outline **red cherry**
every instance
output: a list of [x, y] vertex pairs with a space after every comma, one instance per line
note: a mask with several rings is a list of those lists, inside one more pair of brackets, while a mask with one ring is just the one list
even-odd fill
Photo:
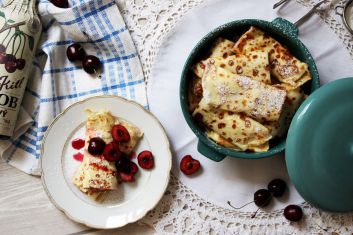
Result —
[[287, 205], [289, 206], [285, 207], [283, 215], [285, 216], [285, 218], [291, 221], [299, 221], [302, 217], [303, 213], [301, 207], [300, 207], [296, 205]]
[[119, 125], [114, 125], [111, 132], [113, 139], [117, 142], [126, 142], [130, 141], [130, 135], [127, 129], [122, 125], [118, 124]]
[[13, 61], [7, 61], [5, 64], [5, 68], [8, 73], [12, 73], [15, 72], [17, 67], [15, 62]]
[[136, 163], [132, 162], [130, 162], [130, 173], [132, 174], [136, 174], [138, 171], [138, 165], [137, 167]]
[[101, 155], [103, 152], [105, 148], [106, 144], [104, 140], [102, 138], [98, 137], [94, 137], [89, 140], [88, 147], [88, 152], [92, 155]]
[[145, 150], [147, 151], [142, 151], [142, 152], [138, 154], [138, 164], [139, 164], [141, 168], [146, 169], [150, 169], [154, 167], [154, 159], [153, 154], [149, 151]]
[[85, 52], [83, 48], [80, 44], [76, 43], [72, 44], [71, 44], [67, 49], [66, 53], [67, 57], [71, 62], [78, 61], [82, 61], [85, 55]]
[[5, 64], [7, 56], [6, 55], [4, 52], [0, 52], [0, 64]]
[[189, 155], [187, 155], [183, 157], [180, 163], [180, 168], [183, 173], [187, 175], [190, 175], [195, 173], [201, 166], [199, 161], [195, 159], [194, 159]]
[[254, 203], [259, 207], [265, 207], [270, 203], [272, 198], [271, 195], [270, 191], [266, 189], [258, 189], [254, 194]]
[[101, 63], [99, 59], [95, 56], [91, 55], [88, 55], [83, 58], [82, 63], [83, 68], [87, 73], [91, 74], [96, 73], [99, 69], [101, 65]]
[[21, 70], [25, 67], [26, 61], [23, 59], [17, 59], [16, 62], [17, 69]]
[[115, 161], [119, 160], [121, 156], [121, 152], [117, 143], [113, 142], [111, 142], [105, 146], [103, 154], [105, 159], [108, 161]]
[[273, 179], [268, 185], [268, 189], [272, 194], [275, 197], [281, 197], [284, 193], [287, 187], [286, 184], [286, 182], [280, 179]]
[[122, 152], [122, 156], [115, 162], [115, 164], [117, 171], [125, 173], [127, 173], [127, 174], [131, 172], [131, 167], [129, 158], [127, 158]]
[[49, 1], [57, 7], [62, 8], [68, 8], [69, 6], [68, 1], [66, 0], [51, 0]]
[[130, 173], [126, 173], [120, 172], [118, 173], [120, 178], [123, 182], [133, 182], [135, 181], [134, 174]]

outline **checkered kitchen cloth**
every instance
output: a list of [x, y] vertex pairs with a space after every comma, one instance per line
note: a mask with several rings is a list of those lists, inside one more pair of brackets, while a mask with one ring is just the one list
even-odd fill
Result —
[[[147, 104], [144, 78], [139, 58], [127, 28], [114, 0], [69, 0], [71, 8], [65, 9], [55, 7], [49, 0], [39, 1], [38, 7], [43, 26], [43, 31], [40, 44], [38, 49], [39, 53], [34, 62], [34, 67], [27, 86], [20, 117], [17, 123], [16, 134], [11, 141], [0, 141], [0, 153], [5, 161], [21, 170], [30, 174], [40, 175], [39, 159], [40, 155], [40, 145], [46, 130], [51, 121], [70, 104], [88, 97], [104, 94], [115, 94], [138, 102], [147, 108]], [[80, 42], [88, 54], [96, 55], [101, 61], [104, 67], [101, 79], [91, 78], [83, 70], [79, 63], [71, 63], [66, 57], [66, 48], [74, 42]]]

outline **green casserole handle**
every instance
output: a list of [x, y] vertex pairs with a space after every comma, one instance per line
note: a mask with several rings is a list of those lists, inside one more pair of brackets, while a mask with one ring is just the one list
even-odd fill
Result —
[[299, 33], [299, 31], [297, 27], [292, 23], [287, 20], [284, 19], [280, 17], [279, 17], [275, 19], [270, 23], [275, 27], [278, 29], [278, 30], [291, 37], [297, 38]]
[[207, 146], [199, 140], [198, 143], [198, 147], [197, 145], [198, 152], [210, 159], [214, 161], [219, 162], [223, 160], [226, 156], [220, 153], [213, 150]]

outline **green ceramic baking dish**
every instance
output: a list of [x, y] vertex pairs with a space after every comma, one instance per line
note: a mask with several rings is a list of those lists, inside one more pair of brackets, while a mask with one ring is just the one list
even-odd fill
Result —
[[312, 76], [312, 80], [306, 83], [303, 87], [306, 94], [310, 94], [320, 87], [319, 75], [313, 58], [308, 50], [298, 38], [298, 28], [290, 22], [282, 18], [277, 18], [271, 22], [255, 19], [247, 19], [229, 22], [214, 29], [200, 40], [190, 53], [186, 61], [181, 75], [180, 88], [180, 101], [183, 114], [187, 123], [198, 139], [198, 151], [205, 156], [215, 161], [222, 161], [226, 156], [240, 158], [255, 159], [269, 157], [279, 153], [285, 149], [286, 137], [279, 139], [270, 141], [270, 149], [266, 152], [261, 153], [247, 152], [241, 152], [220, 146], [208, 138], [204, 131], [192, 117], [188, 110], [187, 90], [192, 77], [192, 72], [190, 68], [197, 62], [205, 58], [208, 51], [213, 42], [219, 37], [223, 37], [232, 40], [237, 35], [239, 36], [248, 30], [252, 26], [258, 27], [284, 45], [289, 48], [292, 54], [302, 61], [308, 64]]

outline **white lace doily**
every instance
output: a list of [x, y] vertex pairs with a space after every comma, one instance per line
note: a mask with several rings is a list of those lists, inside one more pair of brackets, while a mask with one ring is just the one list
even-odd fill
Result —
[[[151, 226], [159, 233], [165, 234], [169, 233], [180, 234], [273, 234], [290, 234], [294, 233], [301, 234], [335, 234], [353, 234], [353, 214], [332, 214], [320, 211], [306, 203], [301, 204], [306, 218], [299, 223], [290, 223], [282, 215], [283, 211], [277, 210], [270, 213], [260, 212], [254, 219], [250, 218], [252, 213], [229, 210], [214, 205], [202, 199], [191, 190], [182, 184], [173, 174], [169, 186], [163, 198], [156, 208], [140, 221]], [[152, 67], [159, 48], [167, 34], [170, 33], [182, 16], [191, 9], [205, 3], [203, 0], [134, 0], [117, 0], [126, 22], [131, 31], [132, 37], [140, 54], [146, 80], [150, 79]], [[341, 5], [343, 1], [333, 1], [319, 14], [323, 19], [340, 38], [353, 58], [353, 37], [344, 27], [339, 16], [335, 16], [334, 9], [335, 5]], [[311, 6], [318, 1], [296, 0], [303, 6]]]

